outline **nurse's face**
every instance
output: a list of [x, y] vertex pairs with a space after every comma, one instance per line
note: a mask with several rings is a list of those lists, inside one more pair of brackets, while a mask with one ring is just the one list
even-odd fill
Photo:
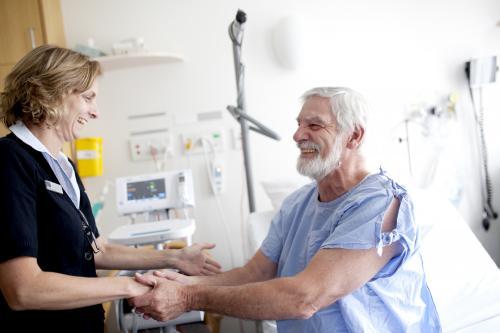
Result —
[[90, 119], [94, 119], [98, 117], [98, 112], [96, 103], [96, 99], [98, 91], [97, 79], [89, 89], [81, 93], [73, 93], [67, 96], [63, 101], [62, 105], [63, 111], [63, 115], [57, 124], [56, 128], [59, 136], [64, 142], [75, 140], [79, 137], [82, 130]]

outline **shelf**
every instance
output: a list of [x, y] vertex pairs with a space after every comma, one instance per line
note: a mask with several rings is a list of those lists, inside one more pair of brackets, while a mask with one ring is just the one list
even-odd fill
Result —
[[177, 62], [182, 62], [183, 60], [182, 56], [176, 54], [164, 53], [139, 53], [135, 54], [119, 55], [114, 55], [98, 57], [93, 59], [98, 60], [105, 71], [135, 67], [151, 65], [165, 64]]

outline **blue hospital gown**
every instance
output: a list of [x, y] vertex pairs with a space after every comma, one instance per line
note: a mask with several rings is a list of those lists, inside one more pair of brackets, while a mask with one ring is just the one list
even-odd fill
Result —
[[[438, 314], [427, 285], [421, 256], [418, 250], [419, 246], [418, 230], [414, 220], [412, 204], [405, 189], [396, 183], [381, 170], [380, 173], [369, 175], [353, 188], [331, 202], [319, 202], [316, 182], [306, 185], [285, 199], [280, 210], [273, 219], [269, 232], [261, 247], [265, 256], [278, 265], [277, 276], [282, 277], [294, 276], [306, 268], [314, 255], [321, 249], [343, 248], [348, 249], [363, 249], [376, 248], [379, 252], [392, 242], [399, 241], [402, 248], [400, 254], [393, 258], [365, 285], [314, 314], [311, 318], [304, 320], [278, 320], [278, 332], [312, 332], [316, 333], [329, 332], [371, 332], [375, 333], [390, 332], [441, 332]], [[383, 217], [395, 196], [401, 200], [395, 229], [386, 233], [381, 232]]]

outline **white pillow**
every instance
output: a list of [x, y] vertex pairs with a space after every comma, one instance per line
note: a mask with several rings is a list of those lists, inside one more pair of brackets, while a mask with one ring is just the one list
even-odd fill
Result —
[[284, 199], [289, 195], [302, 186], [308, 183], [308, 180], [305, 178], [296, 178], [292, 179], [287, 179], [267, 181], [262, 181], [261, 183], [267, 195], [271, 201], [273, 207], [275, 211], [278, 211]]
[[250, 259], [260, 247], [268, 232], [270, 227], [271, 222], [275, 214], [275, 210], [270, 210], [268, 211], [258, 212], [254, 212], [250, 214], [248, 218], [247, 241], [245, 252], [246, 259]]

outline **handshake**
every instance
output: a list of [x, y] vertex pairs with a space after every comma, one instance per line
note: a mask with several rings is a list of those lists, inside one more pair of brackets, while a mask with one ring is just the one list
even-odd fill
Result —
[[133, 312], [142, 315], [144, 319], [152, 318], [159, 321], [171, 320], [192, 309], [189, 302], [189, 292], [187, 286], [197, 284], [198, 276], [187, 276], [167, 269], [144, 274], [136, 273], [134, 279], [137, 282], [148, 288], [147, 293], [127, 299], [129, 303], [133, 308]]
[[159, 321], [164, 321], [173, 319], [187, 311], [191, 310], [190, 300], [187, 286], [190, 286], [201, 283], [206, 283], [205, 279], [210, 279], [210, 276], [220, 273], [221, 268], [220, 264], [216, 261], [207, 253], [203, 250], [214, 248], [214, 244], [204, 243], [195, 245], [183, 249], [183, 254], [174, 265], [177, 269], [188, 275], [181, 274], [169, 269], [151, 271], [146, 274], [136, 273], [133, 279], [135, 280], [131, 294], [133, 297], [128, 298], [128, 303], [133, 307], [133, 311], [138, 314], [142, 314], [144, 319], [152, 318]]

